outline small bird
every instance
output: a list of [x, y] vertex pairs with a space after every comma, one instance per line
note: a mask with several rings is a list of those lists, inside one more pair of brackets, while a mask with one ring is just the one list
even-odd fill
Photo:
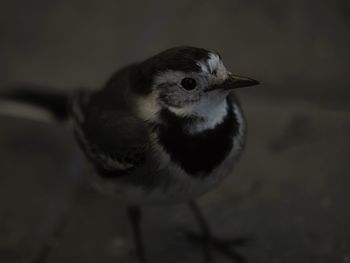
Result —
[[212, 247], [234, 260], [243, 261], [242, 257], [227, 247], [237, 241], [225, 242], [213, 236], [209, 227], [194, 200], [217, 186], [224, 178], [232, 173], [242, 152], [246, 138], [246, 124], [241, 107], [232, 90], [238, 88], [256, 85], [260, 82], [249, 78], [235, 75], [228, 71], [218, 53], [195, 47], [176, 47], [164, 51], [142, 62], [130, 65], [120, 70], [99, 90], [80, 89], [70, 93], [54, 93], [33, 88], [13, 89], [0, 95], [0, 108], [9, 112], [16, 108], [4, 107], [11, 101], [23, 105], [31, 105], [46, 111], [41, 117], [51, 116], [58, 121], [68, 123], [92, 168], [89, 175], [92, 185], [105, 194], [112, 195], [126, 202], [140, 262], [145, 263], [146, 257], [140, 224], [141, 214], [140, 206], [147, 204], [166, 204], [188, 202], [203, 232], [202, 235], [191, 233], [192, 240], [202, 241], [206, 262], [212, 262], [212, 255], [209, 248]]

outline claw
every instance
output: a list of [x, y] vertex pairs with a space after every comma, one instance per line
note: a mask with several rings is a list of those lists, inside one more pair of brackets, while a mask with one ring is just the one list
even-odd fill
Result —
[[234, 262], [246, 263], [246, 260], [241, 254], [237, 252], [233, 249], [229, 247], [231, 245], [229, 244], [216, 244], [214, 243], [215, 248], [224, 255], [229, 258]]
[[[251, 244], [252, 240], [248, 238], [230, 238], [228, 239], [222, 239], [221, 242], [223, 242], [229, 245], [236, 246], [247, 246], [250, 242]], [[219, 240], [218, 241], [219, 243]]]
[[187, 230], [185, 233], [190, 242], [197, 243], [201, 243], [203, 247], [203, 251], [205, 256], [205, 262], [207, 263], [212, 262], [211, 250], [214, 249], [223, 255], [228, 258], [233, 262], [245, 263], [246, 259], [239, 253], [235, 251], [235, 246], [245, 246], [250, 240], [246, 238], [238, 238], [222, 239], [206, 234], [199, 234], [195, 232]]

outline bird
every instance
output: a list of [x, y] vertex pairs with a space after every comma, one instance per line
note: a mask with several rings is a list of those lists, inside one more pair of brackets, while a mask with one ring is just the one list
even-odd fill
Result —
[[[243, 257], [237, 252], [230, 250], [228, 246], [241, 241], [225, 242], [214, 236], [195, 200], [216, 187], [229, 175], [233, 173], [243, 151], [247, 135], [247, 124], [239, 101], [235, 93], [235, 89], [260, 84], [257, 80], [231, 73], [225, 66], [220, 54], [206, 49], [188, 46], [181, 46], [168, 49], [140, 62], [131, 64], [119, 70], [99, 89], [78, 88], [73, 91], [52, 91], [34, 86], [24, 86], [0, 92], [0, 111], [10, 113], [21, 112], [30, 117], [53, 120], [65, 124], [75, 137], [86, 158], [86, 162], [90, 169], [87, 176], [93, 187], [105, 194], [110, 195], [125, 202], [140, 263], [148, 262], [141, 227], [142, 206], [149, 204], [167, 204], [188, 203], [202, 231], [202, 234], [188, 233], [190, 238], [202, 242], [205, 262], [212, 262], [213, 258], [211, 250], [216, 249], [235, 261], [244, 261]], [[28, 105], [37, 109], [33, 114], [22, 108]]]

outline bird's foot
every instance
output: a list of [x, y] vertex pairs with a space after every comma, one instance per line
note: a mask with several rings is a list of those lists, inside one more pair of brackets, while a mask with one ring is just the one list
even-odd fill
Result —
[[202, 246], [205, 258], [205, 263], [209, 263], [213, 262], [212, 251], [215, 250], [223, 255], [233, 262], [237, 262], [242, 263], [246, 262], [246, 260], [241, 254], [236, 251], [236, 247], [242, 247], [246, 246], [249, 240], [246, 238], [230, 238], [224, 239], [215, 237], [211, 234], [205, 233], [200, 234], [195, 232], [186, 230], [185, 234], [190, 242], [194, 244], [198, 244]]

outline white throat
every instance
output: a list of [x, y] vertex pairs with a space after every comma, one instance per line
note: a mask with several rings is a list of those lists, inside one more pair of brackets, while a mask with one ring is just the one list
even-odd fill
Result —
[[193, 116], [198, 117], [199, 121], [193, 123], [187, 127], [189, 133], [194, 134], [208, 129], [212, 129], [222, 122], [227, 114], [227, 101], [223, 99], [220, 103], [207, 100], [205, 100], [199, 104], [193, 107], [185, 107], [181, 108], [169, 107], [169, 110], [179, 117], [186, 117]]

